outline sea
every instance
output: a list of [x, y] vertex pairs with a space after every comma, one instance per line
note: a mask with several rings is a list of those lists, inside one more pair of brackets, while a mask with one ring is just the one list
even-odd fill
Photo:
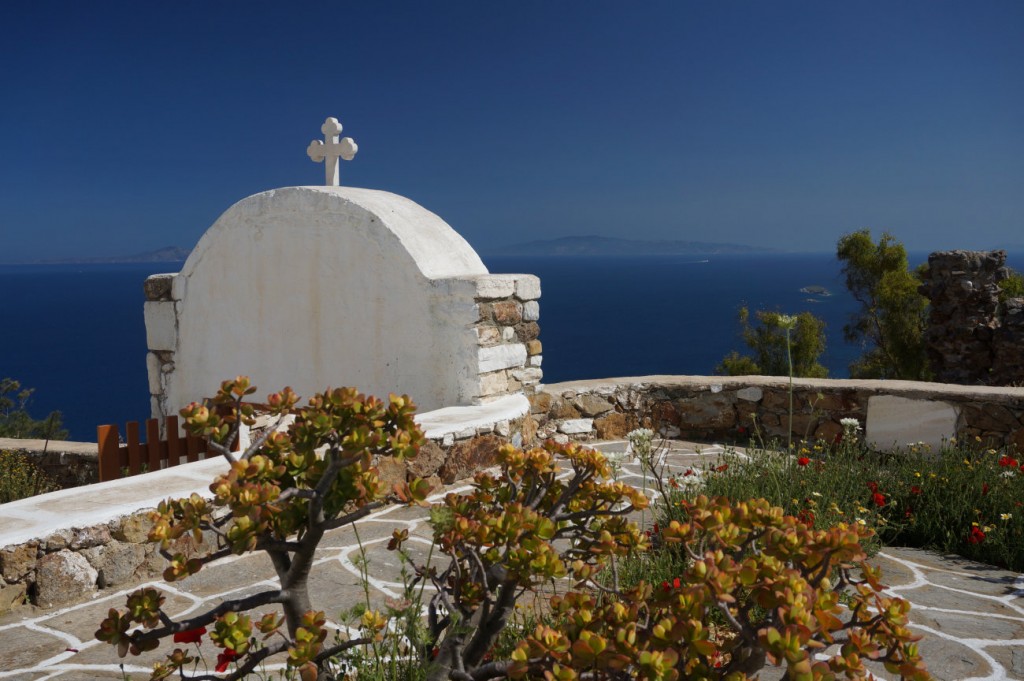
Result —
[[[743, 350], [736, 313], [741, 306], [792, 314], [808, 310], [826, 321], [827, 345], [822, 361], [833, 378], [849, 377], [848, 366], [860, 353], [860, 348], [843, 341], [842, 327], [858, 307], [844, 287], [842, 273], [833, 253], [618, 257], [483, 257], [492, 273], [531, 273], [540, 277], [544, 382], [660, 374], [710, 375], [729, 350]], [[5, 325], [0, 337], [0, 377], [14, 378], [34, 390], [27, 408], [36, 419], [60, 409], [72, 440], [95, 441], [96, 426], [149, 418], [149, 409], [142, 283], [150, 274], [179, 271], [181, 262], [132, 264], [0, 265], [0, 317]], [[800, 289], [821, 286], [832, 295], [812, 295]], [[927, 260], [924, 253], [911, 255], [912, 264]]]

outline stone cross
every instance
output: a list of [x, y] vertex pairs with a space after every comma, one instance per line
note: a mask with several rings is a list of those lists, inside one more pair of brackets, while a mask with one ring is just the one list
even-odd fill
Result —
[[351, 137], [346, 137], [339, 140], [338, 136], [342, 130], [342, 126], [336, 118], [328, 117], [321, 128], [325, 138], [325, 143], [314, 139], [308, 146], [307, 153], [314, 162], [325, 162], [325, 186], [339, 186], [339, 157], [349, 161], [353, 159], [358, 150], [358, 146]]

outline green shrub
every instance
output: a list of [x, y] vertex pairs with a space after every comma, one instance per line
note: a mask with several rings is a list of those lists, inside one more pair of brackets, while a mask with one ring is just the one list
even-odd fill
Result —
[[1000, 301], [1004, 301], [1011, 298], [1019, 298], [1024, 297], [1024, 277], [1021, 273], [1011, 269], [1007, 278], [999, 281], [1000, 295]]
[[[703, 484], [702, 493], [740, 499], [762, 496], [815, 527], [827, 527], [837, 522], [861, 523], [875, 530], [877, 542], [954, 552], [969, 558], [1019, 571], [1024, 570], [1024, 473], [1020, 460], [1005, 452], [952, 442], [936, 453], [919, 444], [886, 454], [871, 451], [857, 442], [844, 445], [819, 444], [794, 450], [793, 456], [777, 450], [751, 448], [746, 455], [728, 454], [717, 467], [699, 472]], [[665, 518], [674, 518], [670, 505]]]
[[57, 490], [61, 487], [45, 473], [29, 456], [21, 453], [6, 451], [0, 451], [0, 504], [34, 496]]

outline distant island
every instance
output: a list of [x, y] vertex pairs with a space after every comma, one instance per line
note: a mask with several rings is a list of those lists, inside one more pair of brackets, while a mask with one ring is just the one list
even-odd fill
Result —
[[57, 259], [42, 259], [30, 261], [23, 264], [109, 264], [163, 262], [184, 262], [192, 250], [174, 246], [167, 246], [159, 249], [131, 255], [84, 257]]
[[779, 252], [773, 249], [734, 244], [676, 240], [650, 241], [594, 236], [571, 236], [559, 238], [526, 242], [488, 249], [487, 253], [493, 255], [507, 255], [598, 256], [621, 255], [637, 256], [656, 255], [700, 255], [764, 253]]
[[829, 290], [822, 286], [816, 285], [811, 285], [799, 289], [801, 293], [825, 297], [831, 296], [832, 294]]

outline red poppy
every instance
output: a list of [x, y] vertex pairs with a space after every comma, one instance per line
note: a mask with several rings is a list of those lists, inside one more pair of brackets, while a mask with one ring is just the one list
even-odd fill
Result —
[[968, 543], [973, 544], [980, 544], [985, 540], [986, 536], [984, 532], [977, 526], [973, 526], [967, 538]]
[[922, 493], [922, 489], [918, 486], [914, 485], [910, 487], [910, 492], [915, 495], [921, 495]]
[[987, 495], [989, 491], [989, 487], [988, 483], [983, 483], [982, 490], [982, 496]]
[[203, 635], [207, 632], [206, 627], [199, 627], [189, 630], [175, 633], [173, 637], [173, 642], [178, 643], [200, 643]]
[[692, 469], [688, 468], [684, 473], [683, 476], [686, 477], [690, 476], [695, 475], [695, 473]]
[[229, 648], [225, 648], [222, 653], [218, 654], [217, 660], [217, 664], [215, 668], [215, 672], [223, 672], [227, 670], [229, 663], [239, 657], [238, 653], [234, 650]]
[[729, 466], [729, 464], [723, 464], [719, 466], [714, 469], [718, 472], [723, 472], [727, 470]]
[[872, 493], [877, 493], [878, 489], [878, 485], [877, 482], [871, 481], [867, 482], [867, 486]]
[[884, 507], [886, 504], [886, 497], [880, 493], [876, 492], [872, 495], [872, 499], [875, 504], [880, 507]]
[[813, 512], [807, 509], [804, 509], [799, 512], [797, 517], [799, 521], [809, 527], [813, 527], [815, 516]]
[[801, 457], [799, 458], [798, 458], [797, 462], [799, 466], [805, 466], [809, 464], [811, 460], [807, 457]]
[[1003, 455], [998, 461], [998, 462], [1001, 467], [1017, 467], [1020, 465], [1017, 460], [1007, 455]]
[[677, 589], [682, 587], [681, 586], [681, 578], [677, 577], [673, 579], [673, 587]]
[[671, 587], [668, 581], [663, 581], [661, 585], [662, 588], [666, 593], [671, 591]]

